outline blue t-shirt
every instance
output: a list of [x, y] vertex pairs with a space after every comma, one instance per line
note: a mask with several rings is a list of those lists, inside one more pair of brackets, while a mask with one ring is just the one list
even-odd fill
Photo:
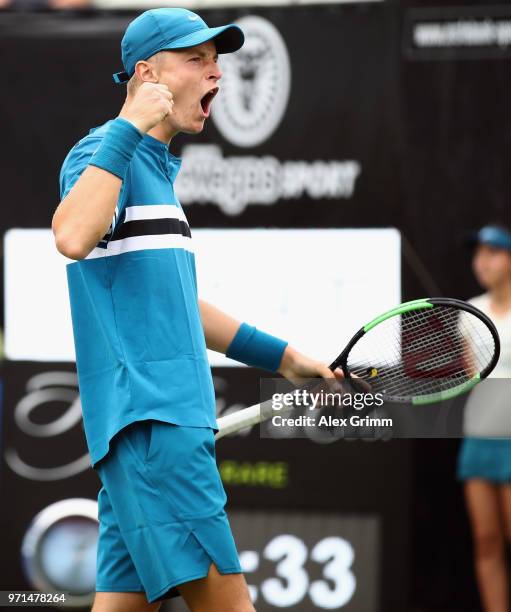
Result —
[[[67, 273], [84, 428], [93, 467], [108, 452], [110, 440], [120, 429], [137, 420], [156, 419], [180, 425], [216, 428], [214, 389], [199, 308], [192, 236], [184, 212], [174, 192], [173, 184], [182, 161], [170, 154], [167, 145], [145, 133], [137, 148], [124, 181], [113, 220], [108, 233], [86, 258], [67, 264]], [[61, 200], [65, 197], [86, 167], [109, 126], [109, 122], [93, 130], [73, 147], [64, 161], [60, 176]]]

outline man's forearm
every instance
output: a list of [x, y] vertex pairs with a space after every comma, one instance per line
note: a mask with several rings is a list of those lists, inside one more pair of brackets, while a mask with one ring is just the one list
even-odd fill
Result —
[[122, 184], [121, 179], [100, 168], [89, 165], [68, 195], [59, 205], [53, 217], [52, 226], [58, 250], [66, 256], [72, 259], [80, 259], [86, 256], [103, 237], [107, 230], [112, 220]]
[[[296, 353], [289, 345], [284, 348], [284, 344], [281, 340], [258, 331], [254, 335], [255, 329], [248, 327], [211, 304], [203, 300], [199, 300], [200, 309], [207, 347], [212, 350], [225, 354], [228, 353], [228, 349], [232, 351], [228, 356], [238, 361], [264, 369], [281, 372], [281, 368], [288, 370], [294, 362]], [[235, 337], [241, 345], [234, 348], [232, 342]], [[247, 328], [250, 339], [247, 338]], [[240, 332], [244, 338], [239, 338]]]
[[[294, 382], [304, 379], [318, 377], [328, 378], [343, 377], [342, 371], [338, 368], [333, 373], [325, 363], [307, 357], [288, 345], [284, 347], [284, 343], [278, 339], [258, 331], [259, 337], [256, 341], [256, 345], [254, 349], [253, 338], [250, 348], [250, 359], [245, 360], [238, 355], [234, 358], [239, 361], [278, 373]], [[235, 337], [239, 337], [238, 332], [243, 333], [242, 323], [204, 300], [199, 300], [200, 312], [206, 340], [206, 344], [209, 349], [225, 354]], [[259, 340], [262, 335], [263, 341]]]
[[239, 329], [241, 322], [228, 315], [213, 305], [203, 300], [199, 300], [201, 317], [205, 335], [207, 348], [225, 354], [228, 347]]
[[96, 150], [89, 158], [87, 166], [67, 195], [60, 203], [52, 219], [52, 226], [57, 248], [62, 254], [73, 259], [83, 259], [103, 237], [112, 221], [122, 184], [135, 151], [143, 137], [142, 133], [128, 120], [118, 116], [110, 125]]

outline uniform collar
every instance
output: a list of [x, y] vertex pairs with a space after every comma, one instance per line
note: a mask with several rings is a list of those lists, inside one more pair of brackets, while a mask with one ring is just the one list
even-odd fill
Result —
[[170, 180], [174, 181], [178, 173], [181, 166], [182, 160], [181, 158], [175, 156], [170, 152], [167, 144], [146, 133], [143, 134], [142, 143], [157, 155], [165, 160]]
[[143, 140], [144, 144], [155, 151], [160, 152], [168, 151], [168, 145], [165, 143], [155, 138], [147, 133], [143, 133]]

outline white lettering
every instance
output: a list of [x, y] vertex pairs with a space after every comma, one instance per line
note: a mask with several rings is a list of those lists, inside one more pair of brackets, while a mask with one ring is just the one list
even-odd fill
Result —
[[234, 157], [223, 157], [220, 147], [216, 145], [188, 145], [182, 151], [183, 167], [176, 182], [176, 191], [180, 200], [183, 205], [194, 203], [213, 203], [219, 206], [225, 214], [238, 215], [249, 205], [254, 204], [271, 205], [282, 199], [294, 199], [307, 196], [313, 199], [348, 199], [352, 197], [355, 189], [356, 180], [361, 172], [361, 164], [356, 161], [280, 161], [273, 156], [257, 157], [252, 156]]

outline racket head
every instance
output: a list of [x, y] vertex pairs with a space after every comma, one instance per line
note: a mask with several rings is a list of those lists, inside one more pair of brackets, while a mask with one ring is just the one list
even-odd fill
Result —
[[344, 350], [330, 366], [332, 370], [339, 366], [358, 391], [370, 385], [371, 393], [381, 393], [386, 401], [425, 404], [447, 400], [467, 392], [476, 384], [489, 375], [497, 363], [500, 353], [500, 342], [497, 330], [489, 317], [472, 305], [464, 301], [450, 298], [426, 298], [404, 303], [374, 319], [355, 334]]

